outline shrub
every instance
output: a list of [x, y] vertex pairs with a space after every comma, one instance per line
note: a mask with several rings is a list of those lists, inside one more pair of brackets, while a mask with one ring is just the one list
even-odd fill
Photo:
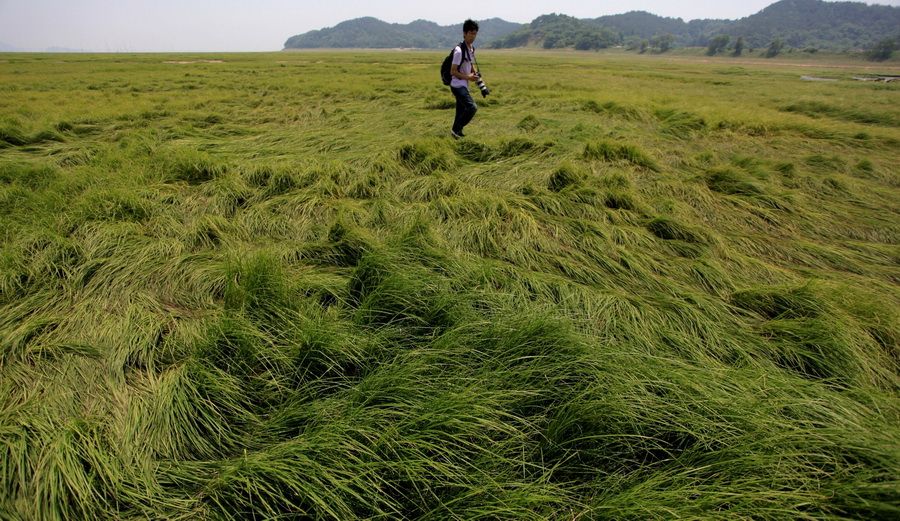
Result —
[[898, 46], [898, 38], [886, 38], [881, 40], [874, 45], [866, 53], [867, 60], [876, 61], [884, 61], [890, 59], [894, 52]]
[[739, 36], [734, 45], [734, 49], [732, 55], [736, 57], [740, 57], [742, 55], [745, 45], [743, 36]]
[[774, 57], [781, 53], [783, 49], [785, 43], [780, 39], [776, 39], [771, 42], [765, 53], [765, 57], [770, 58]]
[[713, 56], [722, 52], [724, 52], [730, 40], [730, 36], [726, 35], [719, 35], [713, 38], [712, 38], [708, 46], [706, 54], [709, 56]]

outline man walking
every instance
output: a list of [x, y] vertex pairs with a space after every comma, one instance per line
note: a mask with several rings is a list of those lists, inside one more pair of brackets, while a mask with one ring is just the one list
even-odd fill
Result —
[[480, 26], [474, 21], [468, 18], [463, 25], [464, 41], [454, 49], [450, 70], [452, 78], [450, 85], [451, 90], [456, 100], [456, 113], [451, 132], [452, 138], [457, 139], [464, 137], [463, 128], [472, 120], [478, 108], [469, 92], [468, 85], [469, 81], [477, 81], [477, 76], [473, 67], [475, 52], [474, 44]]

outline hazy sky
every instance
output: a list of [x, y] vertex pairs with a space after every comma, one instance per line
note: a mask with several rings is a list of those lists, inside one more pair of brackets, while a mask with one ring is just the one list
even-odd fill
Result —
[[[555, 12], [585, 18], [642, 10], [663, 16], [682, 18], [686, 21], [699, 18], [739, 19], [754, 14], [776, 0], [615, 0], [607, 1], [571, 0], [197, 0], [0, 0], [0, 50], [43, 50], [54, 47], [106, 52], [175, 51], [278, 51], [289, 36], [334, 25], [345, 20], [365, 16], [373, 16], [388, 22], [406, 23], [418, 19], [426, 19], [444, 25], [457, 24], [469, 16], [475, 20], [497, 17], [514, 22], [526, 23], [540, 15]], [[870, 3], [900, 6], [900, 0], [878, 0]]]

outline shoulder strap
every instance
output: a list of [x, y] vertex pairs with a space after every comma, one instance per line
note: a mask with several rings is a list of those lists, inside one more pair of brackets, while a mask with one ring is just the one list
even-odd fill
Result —
[[462, 62], [463, 61], [470, 61], [471, 63], [471, 59], [469, 56], [468, 50], [467, 46], [464, 41], [458, 44], [458, 46], [461, 50], [462, 56], [461, 64]]

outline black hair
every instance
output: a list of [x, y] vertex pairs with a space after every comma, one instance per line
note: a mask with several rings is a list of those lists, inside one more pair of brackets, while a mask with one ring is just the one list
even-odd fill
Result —
[[479, 27], [478, 23], [468, 18], [463, 25], [463, 34], [471, 31], [478, 31]]

